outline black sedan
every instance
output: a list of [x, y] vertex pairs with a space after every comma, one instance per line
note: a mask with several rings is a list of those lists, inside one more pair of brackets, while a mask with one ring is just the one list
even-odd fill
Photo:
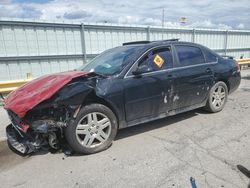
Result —
[[228, 94], [237, 89], [241, 79], [239, 67], [234, 59], [225, 59], [211, 50], [201, 45], [187, 42], [181, 42], [177, 40], [152, 41], [143, 41], [126, 43], [121, 46], [105, 51], [84, 66], [77, 70], [44, 76], [33, 81], [13, 92], [5, 99], [5, 107], [12, 122], [6, 129], [9, 144], [11, 148], [23, 154], [31, 153], [47, 145], [54, 149], [60, 149], [62, 140], [66, 140], [69, 145], [76, 153], [90, 154], [107, 149], [111, 144], [119, 129], [173, 115], [201, 107], [210, 112], [220, 112], [226, 104]]

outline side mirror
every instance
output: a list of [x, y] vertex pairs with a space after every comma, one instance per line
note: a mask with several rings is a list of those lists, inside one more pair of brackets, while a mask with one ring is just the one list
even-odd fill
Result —
[[144, 73], [147, 73], [152, 71], [152, 69], [146, 65], [144, 65], [137, 67], [137, 69], [131, 73], [136, 76], [140, 75]]

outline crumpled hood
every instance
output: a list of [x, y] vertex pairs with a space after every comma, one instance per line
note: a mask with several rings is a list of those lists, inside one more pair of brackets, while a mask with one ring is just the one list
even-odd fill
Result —
[[65, 72], [43, 76], [32, 81], [22, 86], [16, 90], [10, 93], [4, 101], [5, 105], [4, 106], [5, 109], [9, 109], [16, 113], [20, 118], [24, 117], [27, 112], [43, 101], [50, 98], [51, 97], [59, 90], [68, 83], [74, 78], [82, 76], [89, 74], [84, 72], [78, 71], [71, 71], [69, 72]]

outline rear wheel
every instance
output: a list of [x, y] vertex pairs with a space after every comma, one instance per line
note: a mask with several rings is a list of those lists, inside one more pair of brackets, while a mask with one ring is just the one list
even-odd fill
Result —
[[210, 90], [207, 103], [205, 107], [206, 110], [210, 112], [217, 112], [221, 111], [224, 107], [227, 100], [228, 94], [228, 90], [227, 86], [224, 82], [220, 81], [221, 82], [217, 82]]
[[98, 152], [107, 149], [111, 144], [116, 135], [118, 126], [116, 118], [113, 112], [107, 107], [101, 104], [91, 104], [82, 108], [78, 114], [74, 122], [73, 122], [67, 126], [65, 133], [67, 141], [74, 151], [85, 154], [90, 154]]

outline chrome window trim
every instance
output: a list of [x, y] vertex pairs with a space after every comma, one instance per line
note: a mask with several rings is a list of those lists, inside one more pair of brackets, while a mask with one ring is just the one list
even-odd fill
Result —
[[[129, 75], [128, 77], [128, 75], [133, 67], [137, 64], [140, 59], [150, 51], [158, 48], [162, 48], [166, 47], [165, 48], [169, 47], [171, 51], [172, 57], [173, 59], [173, 54], [172, 45], [170, 44], [166, 45], [161, 45], [152, 47], [143, 53], [133, 64], [129, 69], [125, 75], [124, 78], [133, 77], [135, 76], [133, 75]], [[162, 71], [164, 70], [160, 70], [158, 71], [153, 71], [149, 73]], [[143, 73], [145, 74], [140, 74], [143, 75], [148, 73]], [[168, 69], [163, 69], [166, 70], [170, 70]]]
[[208, 63], [206, 61], [206, 57], [202, 48], [200, 47], [202, 46], [197, 46], [190, 44], [175, 44], [175, 49], [178, 60], [178, 64], [180, 64], [181, 65], [178, 53], [176, 47], [177, 46], [185, 46], [197, 48], [201, 51], [203, 58], [204, 62], [202, 62], [198, 64], [193, 64], [196, 65]]
[[[181, 67], [174, 67], [166, 69], [154, 71], [146, 73], [141, 74], [141, 76], [155, 74], [153, 73], [166, 72], [173, 70], [185, 69], [186, 68], [195, 67], [204, 65], [208, 65], [211, 64], [209, 65], [217, 64], [218, 62], [218, 57], [216, 62], [206, 62], [194, 65], [185, 66]], [[133, 67], [135, 66], [142, 57], [150, 51], [156, 48], [165, 47], [169, 47], [166, 45], [160, 45], [162, 46], [153, 47], [144, 52], [134, 63], [129, 69], [126, 74], [125, 73], [124, 79], [133, 77], [137, 77], [134, 75], [128, 75]], [[173, 48], [171, 47], [173, 46], [169, 45], [170, 48]], [[172, 53], [174, 52], [171, 49]], [[203, 52], [201, 48], [202, 54]], [[174, 61], [173, 64], [174, 66]], [[205, 57], [204, 58], [205, 60]]]
[[[144, 75], [148, 75], [161, 72], [167, 72], [169, 71], [182, 69], [194, 67], [207, 65], [210, 64], [217, 64], [218, 62], [219, 61], [215, 62], [205, 63], [193, 65], [188, 66], [180, 67], [171, 68], [162, 70], [154, 71], [146, 73], [141, 74], [142, 76]], [[125, 78], [137, 77], [133, 75], [124, 77]]]

